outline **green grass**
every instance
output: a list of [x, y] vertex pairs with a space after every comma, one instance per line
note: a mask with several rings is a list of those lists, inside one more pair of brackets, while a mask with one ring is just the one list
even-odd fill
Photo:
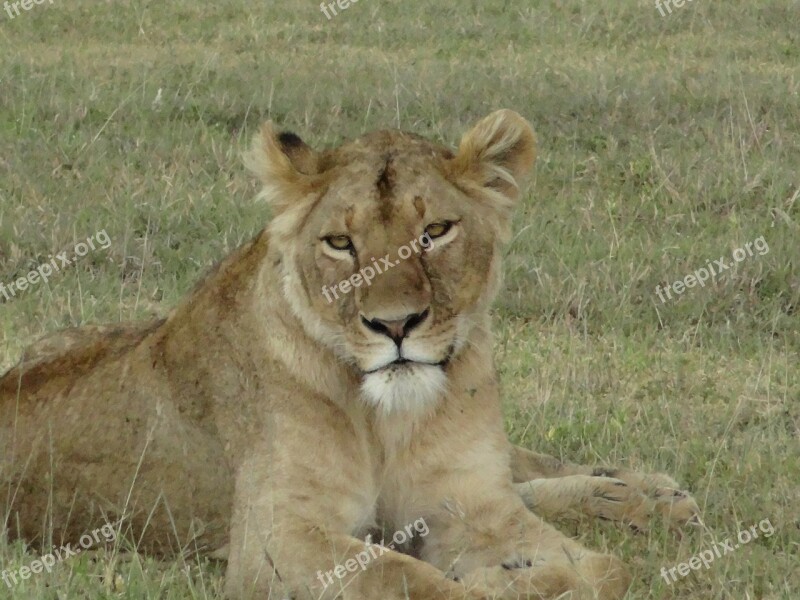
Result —
[[[524, 445], [580, 462], [605, 462], [670, 473], [691, 489], [703, 508], [707, 529], [677, 539], [659, 528], [638, 537], [608, 525], [567, 529], [589, 545], [616, 553], [632, 566], [636, 577], [629, 599], [795, 599], [800, 591], [800, 271], [800, 54], [797, 1], [696, 0], [662, 18], [652, 3], [623, 0], [520, 2], [504, 0], [427, 3], [416, 0], [362, 0], [328, 22], [315, 2], [99, 2], [53, 0], [11, 19], [0, 10], [0, 282], [10, 282], [104, 228], [113, 244], [0, 306], [0, 370], [12, 365], [29, 342], [63, 326], [139, 319], [168, 311], [210, 265], [262, 228], [269, 216], [239, 158], [260, 120], [271, 117], [318, 147], [376, 128], [396, 125], [453, 145], [472, 122], [495, 108], [511, 107], [528, 117], [537, 130], [541, 154], [530, 190], [516, 214], [514, 239], [507, 252], [505, 286], [496, 306], [497, 351], [510, 437]], [[0, 598], [219, 598], [222, 565], [202, 562], [162, 563], [122, 552], [71, 559], [9, 591], [0, 583]], [[741, 262], [718, 281], [661, 304], [654, 291], [763, 235], [771, 250]], [[658, 573], [767, 517], [777, 530], [667, 587]], [[1, 568], [19, 568], [38, 557], [18, 543], [0, 542]]]

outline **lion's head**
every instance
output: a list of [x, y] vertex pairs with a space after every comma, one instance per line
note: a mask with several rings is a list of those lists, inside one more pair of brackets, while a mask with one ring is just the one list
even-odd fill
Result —
[[457, 153], [412, 134], [395, 130], [374, 132], [330, 150], [317, 152], [292, 133], [277, 134], [270, 123], [265, 124], [246, 158], [249, 167], [260, 177], [274, 214], [268, 230], [282, 255], [285, 296], [308, 334], [329, 347], [361, 373], [364, 399], [389, 412], [432, 405], [447, 384], [446, 365], [466, 347], [472, 328], [482, 324], [499, 285], [501, 245], [509, 236], [511, 213], [519, 194], [518, 181], [535, 163], [535, 136], [528, 122], [512, 110], [500, 110], [484, 118], [463, 137]]

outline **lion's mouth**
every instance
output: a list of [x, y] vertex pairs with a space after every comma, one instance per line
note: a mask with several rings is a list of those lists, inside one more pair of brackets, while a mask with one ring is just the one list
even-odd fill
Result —
[[435, 366], [444, 369], [449, 362], [450, 358], [449, 356], [438, 362], [433, 362], [417, 361], [402, 357], [399, 357], [393, 361], [368, 371], [363, 374], [367, 375], [379, 372], [406, 370], [412, 369], [416, 366]]

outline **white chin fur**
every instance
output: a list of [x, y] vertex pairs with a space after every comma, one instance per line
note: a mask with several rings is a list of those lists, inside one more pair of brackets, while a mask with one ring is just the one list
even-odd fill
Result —
[[432, 365], [406, 365], [398, 367], [392, 367], [376, 372], [368, 374], [364, 377], [361, 388], [363, 396], [368, 403], [380, 409], [386, 414], [398, 412], [414, 412], [423, 411], [436, 403], [445, 391], [448, 377], [440, 367]]

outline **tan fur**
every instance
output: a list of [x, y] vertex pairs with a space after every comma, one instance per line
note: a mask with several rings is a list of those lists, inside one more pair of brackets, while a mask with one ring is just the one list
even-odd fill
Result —
[[[553, 487], [533, 493], [513, 486], [549, 473], [536, 473], [538, 455], [513, 455], [504, 434], [492, 358], [489, 307], [499, 287], [501, 247], [519, 191], [519, 181], [535, 161], [534, 135], [526, 120], [509, 110], [492, 113], [465, 135], [457, 153], [400, 131], [379, 131], [320, 153], [293, 136], [279, 135], [265, 125], [246, 161], [264, 183], [264, 196], [273, 206], [273, 219], [261, 234], [227, 258], [165, 320], [139, 326], [72, 330], [44, 341], [0, 380], [0, 483], [7, 498], [6, 525], [11, 535], [42, 542], [42, 532], [52, 527], [55, 539], [73, 540], [104, 522], [122, 519], [144, 551], [214, 551], [229, 548], [227, 592], [232, 598], [528, 598], [621, 598], [630, 579], [619, 560], [584, 549], [530, 512], [522, 501], [552, 508]], [[423, 234], [427, 225], [445, 220], [458, 222], [429, 252], [414, 255], [330, 303], [320, 290], [331, 286]], [[400, 551], [388, 551], [324, 589], [318, 576], [362, 552], [368, 532], [392, 533], [422, 517], [431, 532]], [[334, 234], [351, 236], [353, 252], [333, 251], [323, 237]], [[382, 331], [407, 331], [399, 346]], [[412, 362], [386, 365], [400, 349]]]

